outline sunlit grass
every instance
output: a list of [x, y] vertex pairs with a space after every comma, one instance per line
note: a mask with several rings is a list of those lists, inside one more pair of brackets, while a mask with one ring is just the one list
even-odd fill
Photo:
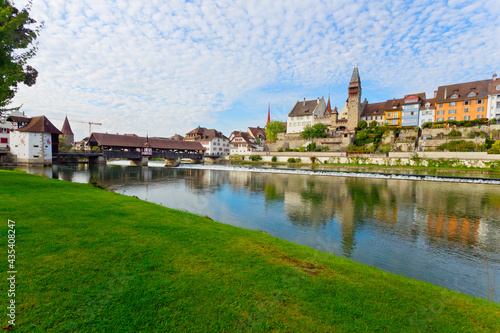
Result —
[[[309, 332], [376, 331], [411, 332], [430, 331], [500, 331], [500, 306], [423, 282], [408, 279], [275, 238], [260, 232], [242, 229], [212, 221], [207, 218], [163, 207], [87, 185], [64, 182], [16, 172], [0, 171], [0, 204], [2, 252], [6, 253], [7, 218], [16, 221], [17, 314], [16, 329], [21, 332], [71, 331], [134, 332], [138, 331], [217, 332], [257, 331]], [[7, 305], [7, 292], [2, 292], [2, 304]], [[0, 269], [7, 271], [6, 254]]]

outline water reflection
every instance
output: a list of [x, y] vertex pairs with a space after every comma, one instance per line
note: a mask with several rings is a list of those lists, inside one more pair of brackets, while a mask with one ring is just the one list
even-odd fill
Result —
[[[75, 166], [54, 168], [51, 177], [72, 181], [87, 182], [93, 178], [119, 192], [173, 208], [191, 211], [225, 223], [256, 230], [263, 230], [275, 236], [410, 277], [424, 280], [473, 295], [486, 297], [485, 257], [490, 259], [500, 276], [500, 186], [492, 185], [377, 179], [258, 173], [194, 169], [108, 166]], [[500, 278], [496, 278], [496, 289], [500, 291]], [[500, 303], [500, 292], [494, 299]]]

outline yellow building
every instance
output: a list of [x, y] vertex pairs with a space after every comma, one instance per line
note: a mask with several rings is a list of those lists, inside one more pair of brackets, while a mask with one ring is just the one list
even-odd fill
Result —
[[388, 100], [385, 105], [384, 112], [384, 123], [390, 126], [395, 127], [401, 127], [402, 111], [402, 103], [405, 101], [402, 99], [395, 99], [391, 100]]

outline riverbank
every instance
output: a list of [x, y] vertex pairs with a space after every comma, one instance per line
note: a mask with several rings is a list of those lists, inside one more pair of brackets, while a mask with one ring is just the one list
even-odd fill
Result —
[[[212, 221], [208, 218], [170, 209], [82, 184], [69, 183], [15, 172], [0, 171], [1, 215], [3, 221], [16, 220], [16, 247], [19, 285], [16, 301], [18, 313], [17, 328], [23, 331], [61, 331], [65, 330], [130, 331], [333, 331], [498, 331], [500, 327], [500, 306], [426, 283], [397, 276], [347, 260], [274, 238], [263, 233], [237, 228]], [[7, 237], [6, 221], [1, 234]], [[2, 268], [6, 272], [8, 263], [5, 259]]]

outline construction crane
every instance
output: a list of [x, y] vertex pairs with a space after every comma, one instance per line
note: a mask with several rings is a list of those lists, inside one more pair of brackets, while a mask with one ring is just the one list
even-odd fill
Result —
[[[103, 124], [101, 123], [91, 122], [75, 120], [71, 120], [71, 122], [75, 122], [88, 124], [89, 126], [89, 137], [91, 136], [92, 130], [92, 125], [96, 125], [100, 126]], [[64, 119], [62, 119], [52, 118], [55, 120], [60, 120], [64, 121]]]

